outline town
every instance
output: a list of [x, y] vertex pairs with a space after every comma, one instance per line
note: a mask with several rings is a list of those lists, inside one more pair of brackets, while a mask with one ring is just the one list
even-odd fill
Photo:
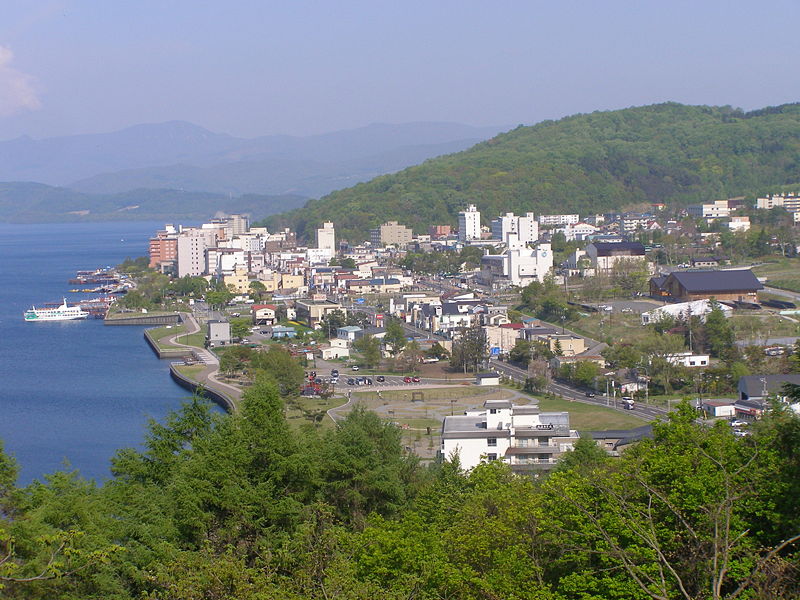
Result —
[[[673, 402], [688, 396], [704, 419], [729, 419], [736, 435], [748, 436], [748, 425], [761, 416], [786, 383], [800, 384], [796, 293], [791, 277], [797, 252], [795, 225], [800, 214], [800, 195], [781, 193], [758, 198], [754, 204], [739, 198], [674, 209], [658, 203], [639, 212], [545, 215], [507, 213], [485, 220], [474, 204], [462, 208], [456, 228], [447, 224], [433, 225], [420, 235], [395, 220], [370, 230], [369, 241], [338, 240], [334, 222], [319, 223], [314, 240], [302, 241], [290, 229], [274, 232], [250, 224], [247, 215], [222, 216], [194, 228], [168, 224], [149, 240], [149, 267], [171, 277], [178, 287], [206, 292], [189, 301], [203, 309], [205, 345], [221, 355], [221, 371], [245, 370], [242, 361], [225, 360], [227, 347], [242, 345], [251, 349], [281, 342], [309, 365], [328, 365], [304, 380], [302, 393], [313, 396], [345, 391], [348, 397], [362, 386], [425, 386], [456, 373], [475, 378], [475, 385], [515, 384], [529, 394], [551, 394], [575, 401], [626, 410], [646, 420], [665, 414]], [[503, 398], [464, 408], [462, 416], [440, 410], [439, 457], [458, 452], [465, 467], [501, 458], [523, 473], [552, 464], [579, 439], [566, 411], [541, 412], [530, 397], [523, 406]], [[632, 434], [592, 432], [599, 443], [614, 452], [638, 437], [635, 427]], [[381, 364], [404, 377], [370, 377], [364, 372]], [[337, 366], [362, 368], [362, 374], [340, 375]], [[136, 307], [138, 290], [121, 303]]]

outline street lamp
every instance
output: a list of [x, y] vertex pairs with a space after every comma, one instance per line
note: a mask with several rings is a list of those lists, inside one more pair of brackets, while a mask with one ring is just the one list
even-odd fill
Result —
[[560, 318], [561, 320], [562, 331], [562, 335], [564, 335], [565, 331], [565, 323], [566, 315], [564, 314], [562, 314]]

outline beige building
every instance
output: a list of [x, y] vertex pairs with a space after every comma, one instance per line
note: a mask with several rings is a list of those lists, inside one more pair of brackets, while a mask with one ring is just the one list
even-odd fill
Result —
[[411, 229], [403, 225], [399, 225], [397, 221], [388, 221], [388, 222], [370, 231], [371, 241], [373, 245], [391, 245], [404, 246], [412, 241], [413, 233]]
[[238, 269], [232, 274], [223, 276], [223, 282], [227, 288], [241, 294], [247, 293], [251, 290], [249, 289], [250, 281], [247, 271], [243, 269]]
[[324, 316], [330, 312], [338, 310], [346, 314], [346, 310], [340, 303], [327, 300], [320, 300], [302, 299], [295, 302], [296, 319], [304, 323], [313, 329], [317, 329], [321, 328], [321, 323]]
[[305, 280], [303, 275], [296, 275], [284, 273], [285, 274], [281, 274], [281, 280], [280, 287], [284, 289], [293, 289], [303, 287], [305, 284]]

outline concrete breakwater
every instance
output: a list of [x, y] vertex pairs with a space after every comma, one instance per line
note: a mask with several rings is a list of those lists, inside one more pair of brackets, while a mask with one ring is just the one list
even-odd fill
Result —
[[236, 412], [236, 403], [229, 397], [220, 391], [209, 387], [205, 387], [200, 383], [179, 372], [176, 364], [170, 364], [170, 375], [175, 382], [182, 387], [197, 395], [209, 398], [230, 413]]
[[162, 325], [175, 325], [182, 322], [182, 318], [179, 313], [158, 315], [146, 315], [126, 316], [118, 313], [110, 317], [107, 316], [104, 320], [104, 325], [134, 325], [138, 326], [145, 325], [157, 326]]
[[[213, 401], [229, 412], [237, 412], [237, 401], [241, 392], [230, 385], [217, 381], [214, 377], [218, 370], [218, 359], [206, 349], [175, 343], [176, 336], [167, 334], [167, 338], [155, 339], [150, 330], [144, 330], [144, 336], [145, 340], [156, 355], [162, 359], [189, 359], [204, 366], [202, 370], [192, 377], [181, 372], [178, 367], [185, 363], [171, 363], [170, 368], [170, 375], [175, 382], [191, 392], [205, 397]], [[200, 330], [199, 326], [192, 315], [181, 316], [181, 321], [186, 323], [189, 329], [188, 336]], [[167, 339], [167, 343], [160, 343], [162, 339]], [[230, 388], [230, 393], [222, 390], [226, 388]]]

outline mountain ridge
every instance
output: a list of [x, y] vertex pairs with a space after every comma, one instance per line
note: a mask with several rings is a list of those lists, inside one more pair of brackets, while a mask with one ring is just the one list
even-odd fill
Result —
[[512, 129], [458, 153], [438, 157], [391, 175], [383, 175], [365, 183], [334, 192], [295, 211], [272, 216], [264, 222], [271, 227], [293, 226], [307, 240], [319, 222], [333, 220], [341, 237], [356, 240], [366, 239], [369, 229], [389, 219], [396, 219], [423, 233], [431, 223], [455, 224], [457, 212], [470, 202], [479, 206], [485, 221], [504, 212], [602, 212], [641, 202], [666, 202], [680, 204], [757, 193], [768, 187], [800, 180], [800, 104], [789, 104], [746, 112], [729, 107], [691, 106], [669, 102], [660, 104], [581, 114]]

